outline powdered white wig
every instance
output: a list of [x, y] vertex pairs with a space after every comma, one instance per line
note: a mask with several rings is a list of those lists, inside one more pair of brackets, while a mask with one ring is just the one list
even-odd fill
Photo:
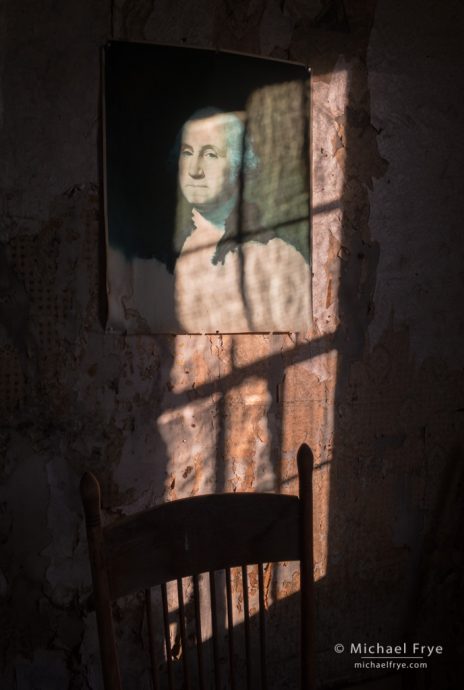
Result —
[[214, 116], [218, 121], [224, 124], [226, 135], [227, 146], [231, 164], [231, 172], [233, 177], [237, 177], [241, 169], [245, 174], [254, 171], [258, 166], [258, 159], [253, 149], [243, 121], [236, 113], [224, 113]]
[[170, 159], [170, 167], [176, 165], [179, 157], [182, 134], [185, 127], [188, 123], [200, 120], [206, 120], [210, 118], [224, 125], [226, 133], [226, 141], [231, 164], [231, 175], [234, 179], [238, 177], [241, 171], [245, 174], [253, 172], [258, 168], [259, 160], [253, 149], [250, 139], [248, 135], [242, 114], [238, 114], [234, 112], [225, 112], [213, 107], [207, 107], [195, 111], [184, 124], [177, 136], [174, 148], [171, 152]]

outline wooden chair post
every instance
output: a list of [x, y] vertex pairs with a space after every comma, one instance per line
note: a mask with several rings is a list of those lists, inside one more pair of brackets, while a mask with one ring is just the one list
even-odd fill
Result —
[[302, 612], [301, 619], [301, 690], [315, 690], [315, 652], [314, 648], [315, 642], [314, 586], [313, 532], [313, 492], [312, 488], [313, 470], [313, 455], [311, 449], [304, 443], [298, 450], [297, 459], [299, 482], [300, 514], [301, 589], [301, 608]]
[[108, 579], [105, 563], [105, 556], [103, 548], [103, 539], [100, 508], [100, 489], [98, 481], [92, 473], [86, 472], [83, 476], [80, 483], [80, 491], [84, 508], [88, 541], [89, 557], [91, 565], [96, 613], [97, 618], [104, 684], [105, 690], [122, 690], [115, 640]]

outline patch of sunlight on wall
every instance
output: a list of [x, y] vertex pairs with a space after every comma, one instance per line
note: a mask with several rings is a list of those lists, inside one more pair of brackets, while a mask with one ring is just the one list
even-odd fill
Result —
[[[340, 270], [342, 258], [343, 194], [345, 179], [346, 153], [344, 127], [346, 107], [349, 99], [350, 81], [350, 67], [341, 57], [332, 74], [320, 77], [312, 81], [312, 209], [313, 295], [313, 321], [315, 338], [336, 333], [339, 325], [339, 304]], [[333, 457], [334, 415], [338, 352], [332, 349], [311, 360], [311, 368], [320, 382], [324, 383], [325, 393], [320, 399], [318, 415], [318, 428], [314, 438], [316, 470], [314, 474], [314, 541], [315, 579], [320, 580], [327, 572], [331, 462]]]
[[[332, 74], [313, 78], [311, 126], [312, 134], [312, 329], [306, 333], [177, 336], [175, 342], [176, 351], [171, 373], [171, 392], [165, 398], [164, 412], [158, 417], [157, 426], [166, 445], [169, 461], [165, 487], [167, 500], [211, 491], [256, 490], [275, 490], [293, 494], [297, 491], [296, 475], [272, 465], [270, 442], [276, 443], [276, 434], [280, 432], [282, 445], [293, 450], [286, 455], [292, 460], [300, 443], [306, 441], [315, 451], [314, 496], [315, 517], [314, 522], [315, 576], [317, 581], [326, 575], [329, 521], [330, 465], [333, 455], [334, 407], [338, 354], [331, 341], [339, 325], [338, 295], [340, 275], [343, 211], [343, 193], [346, 151], [343, 126], [350, 83], [349, 65], [341, 59]], [[289, 580], [289, 571], [280, 569], [272, 575], [278, 579], [274, 590], [275, 600], [293, 593], [293, 588], [282, 587], [282, 582]], [[272, 405], [276, 391], [269, 381], [276, 379], [276, 370], [281, 383], [282, 421], [275, 418], [278, 408]], [[292, 352], [305, 352], [309, 354], [290, 365]], [[229, 467], [224, 460], [232, 454], [236, 456]], [[298, 590], [299, 584], [292, 570], [291, 580]]]

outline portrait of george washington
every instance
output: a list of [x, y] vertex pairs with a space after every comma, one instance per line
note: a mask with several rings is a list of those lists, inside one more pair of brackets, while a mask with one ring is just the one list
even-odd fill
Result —
[[[129, 78], [126, 64], [118, 69], [113, 64], [120, 45], [109, 44], [107, 62], [111, 67], [107, 80], [107, 262], [108, 328], [125, 332], [182, 333], [230, 333], [307, 331], [311, 317], [308, 131], [307, 71], [301, 66], [229, 54], [180, 49], [143, 45], [142, 54], [151, 49], [174, 51], [177, 60], [176, 89], [158, 77], [157, 106], [130, 81], [131, 88], [136, 90], [136, 104], [130, 101], [122, 86]], [[244, 62], [250, 66], [248, 84], [234, 84], [234, 70]], [[122, 143], [116, 132], [125, 122], [126, 138]], [[188, 73], [197, 59], [194, 85]], [[134, 132], [131, 147], [127, 141], [128, 131]], [[198, 88], [198, 75], [204, 73], [202, 88]], [[139, 148], [136, 141], [144, 136], [144, 146]], [[132, 119], [127, 115], [127, 106], [133, 108]], [[179, 104], [179, 80], [183, 97]], [[149, 78], [143, 73], [143, 85]]]

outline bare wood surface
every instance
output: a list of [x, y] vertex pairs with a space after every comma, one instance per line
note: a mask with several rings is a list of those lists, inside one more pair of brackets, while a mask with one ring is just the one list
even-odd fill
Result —
[[220, 680], [219, 657], [218, 631], [217, 610], [217, 603], [216, 592], [215, 575], [214, 571], [209, 572], [210, 590], [211, 612], [212, 634], [213, 654], [214, 668], [215, 686], [216, 690], [220, 690]]
[[89, 555], [94, 591], [95, 606], [102, 664], [102, 672], [105, 690], [122, 690], [117, 652], [115, 640], [107, 566], [104, 553], [103, 532], [101, 525], [100, 505], [101, 501], [99, 484], [93, 473], [87, 472], [83, 476], [80, 483], [80, 491], [85, 514]]
[[232, 595], [231, 576], [231, 572], [228, 567], [225, 572], [226, 578], [226, 596], [227, 612], [228, 644], [229, 653], [230, 675], [231, 690], [235, 690], [236, 685], [235, 680], [234, 638], [233, 627], [233, 604]]
[[168, 682], [169, 690], [174, 690], [173, 664], [172, 659], [172, 651], [170, 637], [169, 617], [169, 613], [166, 584], [164, 582], [161, 587], [163, 614], [163, 623], [165, 643], [165, 647], [167, 668]]
[[300, 558], [301, 578], [301, 687], [308, 690], [313, 690], [315, 686], [315, 653], [314, 583], [313, 534], [313, 490], [312, 486], [313, 472], [313, 453], [307, 445], [303, 444], [299, 449], [297, 457], [299, 480], [300, 514], [300, 546], [301, 554]]
[[247, 689], [252, 690], [251, 632], [250, 625], [247, 565], [258, 564], [260, 643], [263, 690], [267, 684], [265, 655], [266, 647], [263, 563], [294, 560], [301, 561], [301, 689], [315, 690], [314, 649], [313, 512], [312, 486], [313, 456], [308, 446], [304, 445], [298, 450], [299, 497], [265, 494], [229, 494], [201, 496], [172, 502], [118, 521], [108, 527], [102, 528], [100, 509], [100, 491], [97, 479], [89, 472], [81, 479], [81, 494], [85, 513], [105, 690], [122, 690], [111, 609], [112, 600], [136, 591], [145, 590], [154, 690], [159, 687], [156, 671], [153, 624], [149, 587], [161, 584], [163, 617], [169, 690], [175, 690], [166, 582], [178, 579], [179, 616], [186, 690], [190, 689], [186, 627], [181, 578], [193, 575], [200, 690], [205, 686], [202, 650], [201, 622], [198, 575], [209, 571], [212, 622], [215, 687], [220, 690], [220, 679], [216, 588], [214, 571], [225, 569], [231, 688], [235, 689], [232, 593], [230, 568], [240, 566], [242, 571], [245, 639], [247, 662]]
[[200, 592], [198, 575], [193, 575], [194, 593], [195, 616], [196, 636], [197, 658], [198, 668], [199, 684], [200, 690], [205, 690], [205, 676], [203, 654], [202, 626], [201, 619], [201, 609]]
[[184, 674], [184, 686], [186, 690], [191, 690], [191, 685], [189, 663], [189, 652], [188, 647], [186, 627], [185, 610], [183, 592], [183, 585], [182, 580], [180, 577], [177, 581], [178, 605], [178, 609], [180, 632], [181, 639], [182, 659]]
[[251, 641], [249, 606], [248, 577], [247, 570], [247, 565], [242, 565], [242, 581], [243, 595], [244, 617], [245, 640], [246, 656], [246, 668], [247, 690], [252, 690], [252, 664]]
[[298, 501], [297, 497], [268, 494], [224, 494], [193, 497], [165, 504], [122, 520], [104, 530], [106, 550], [110, 575], [111, 594], [114, 599], [132, 592], [181, 577], [252, 563], [299, 559], [298, 518]]
[[259, 604], [259, 621], [260, 643], [260, 654], [261, 676], [261, 684], [262, 690], [267, 690], [267, 676], [266, 653], [266, 640], [265, 617], [265, 605], [264, 586], [263, 565], [258, 563], [258, 582]]
[[154, 624], [151, 597], [151, 589], [145, 589], [145, 604], [147, 615], [147, 623], [149, 643], [149, 648], [152, 680], [153, 690], [159, 690], [158, 673], [156, 658]]

